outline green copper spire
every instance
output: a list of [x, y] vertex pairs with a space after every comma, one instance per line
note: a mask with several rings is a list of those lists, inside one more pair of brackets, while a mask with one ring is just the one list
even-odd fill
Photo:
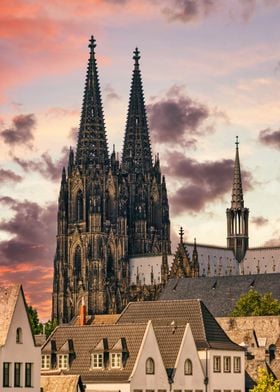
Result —
[[94, 37], [92, 35], [89, 42], [90, 53], [87, 70], [81, 117], [76, 157], [76, 163], [81, 166], [96, 165], [103, 167], [108, 165], [108, 152], [107, 143], [103, 113], [97, 66], [95, 55], [95, 49], [96, 45]]

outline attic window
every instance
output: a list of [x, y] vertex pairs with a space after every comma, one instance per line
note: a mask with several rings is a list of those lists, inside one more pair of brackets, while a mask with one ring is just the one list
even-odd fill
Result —
[[193, 370], [192, 361], [190, 359], [186, 359], [184, 366], [184, 374], [187, 375], [192, 375]]
[[51, 356], [49, 355], [42, 355], [41, 358], [41, 369], [50, 369], [51, 360]]
[[153, 359], [152, 358], [148, 358], [146, 362], [146, 374], [155, 374], [155, 364]]
[[18, 327], [20, 328], [17, 328], [16, 333], [16, 342], [17, 344], [21, 344], [23, 343], [22, 336], [22, 328]]
[[59, 354], [58, 357], [58, 368], [61, 369], [68, 369], [69, 365], [69, 355], [67, 354]]
[[104, 366], [104, 358], [103, 353], [92, 353], [91, 356], [91, 368], [94, 369], [102, 369]]
[[121, 368], [121, 353], [112, 353], [110, 354], [111, 358], [111, 368]]

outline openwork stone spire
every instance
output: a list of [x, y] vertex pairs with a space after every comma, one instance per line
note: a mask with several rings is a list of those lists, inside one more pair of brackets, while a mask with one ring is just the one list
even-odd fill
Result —
[[143, 172], [151, 170], [152, 166], [152, 158], [149, 134], [146, 112], [141, 76], [139, 65], [140, 53], [137, 47], [134, 52], [134, 67], [131, 87], [127, 120], [122, 159], [122, 165], [124, 170], [130, 172]]
[[239, 146], [238, 136], [236, 136], [236, 152], [234, 168], [233, 185], [232, 192], [232, 196], [231, 207], [234, 208], [243, 208], [244, 206], [243, 194], [242, 185], [241, 171], [240, 168], [239, 151], [238, 144]]
[[94, 165], [107, 166], [108, 162], [108, 152], [105, 128], [99, 82], [97, 65], [95, 57], [95, 49], [96, 45], [94, 37], [92, 36], [89, 42], [90, 54], [87, 70], [81, 117], [77, 148], [76, 161], [77, 164], [83, 166]]
[[238, 141], [238, 137], [236, 137], [236, 152], [234, 169], [233, 184], [232, 194], [231, 207], [226, 210], [227, 220], [227, 247], [233, 250], [235, 256], [238, 261], [241, 262], [245, 256], [247, 250], [249, 245], [249, 209], [244, 206], [240, 165], [239, 156]]

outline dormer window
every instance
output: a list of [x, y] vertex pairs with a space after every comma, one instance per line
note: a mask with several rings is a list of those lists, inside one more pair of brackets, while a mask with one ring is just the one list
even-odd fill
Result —
[[69, 365], [69, 355], [67, 354], [58, 354], [58, 368], [61, 369], [68, 369]]
[[94, 369], [102, 369], [104, 366], [104, 358], [103, 353], [92, 353], [91, 356], [91, 368]]
[[111, 368], [121, 368], [121, 353], [111, 353]]
[[18, 344], [22, 344], [23, 340], [22, 342], [22, 328], [18, 327], [20, 328], [17, 328], [16, 333], [16, 343]]
[[42, 355], [41, 358], [41, 369], [50, 369], [51, 361], [51, 356], [49, 355]]

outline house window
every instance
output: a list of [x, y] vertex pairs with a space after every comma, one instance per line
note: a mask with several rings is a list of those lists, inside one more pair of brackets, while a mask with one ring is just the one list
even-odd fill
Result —
[[187, 375], [192, 375], [192, 361], [189, 359], [188, 358], [185, 362], [184, 367], [184, 374]]
[[91, 368], [103, 368], [103, 353], [95, 353], [91, 355]]
[[121, 353], [111, 353], [111, 368], [121, 368]]
[[193, 390], [189, 389], [185, 390], [183, 391], [185, 392], [193, 392]]
[[41, 369], [50, 369], [51, 365], [51, 356], [49, 355], [42, 355], [41, 360]]
[[148, 358], [146, 362], [146, 374], [155, 374], [155, 364], [153, 359], [152, 358]]
[[9, 387], [10, 385], [10, 363], [6, 362], [4, 362], [3, 365], [3, 387]]
[[22, 344], [22, 328], [18, 327], [20, 328], [17, 328], [16, 333], [16, 343], [18, 344]]
[[21, 365], [23, 364], [16, 362], [14, 365], [14, 387], [21, 387]]
[[213, 359], [213, 372], [217, 373], [220, 372], [221, 372], [221, 357], [219, 356], [214, 356]]
[[223, 364], [224, 366], [224, 372], [226, 373], [230, 373], [231, 371], [231, 357], [227, 356], [224, 356]]
[[234, 373], [240, 373], [241, 371], [241, 357], [234, 357], [233, 361]]
[[26, 363], [25, 366], [25, 387], [32, 387], [32, 370], [33, 364], [31, 363]]
[[59, 354], [58, 357], [58, 368], [61, 369], [68, 369], [69, 365], [68, 358], [68, 354]]

